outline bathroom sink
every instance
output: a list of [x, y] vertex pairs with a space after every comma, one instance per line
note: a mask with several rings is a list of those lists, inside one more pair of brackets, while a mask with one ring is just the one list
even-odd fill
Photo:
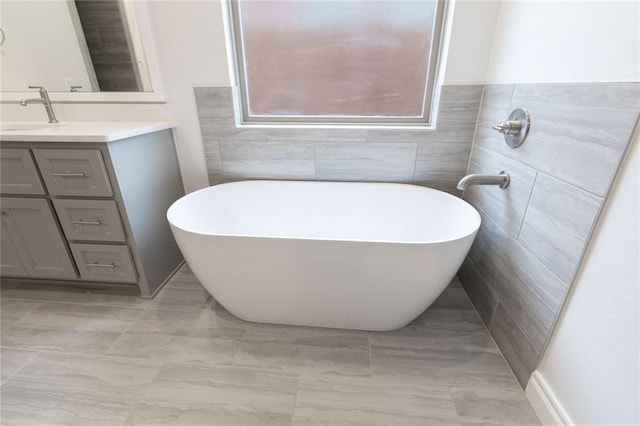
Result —
[[0, 131], [29, 131], [46, 129], [56, 127], [61, 127], [62, 125], [56, 123], [52, 124], [42, 123], [10, 123], [6, 124], [0, 124]]

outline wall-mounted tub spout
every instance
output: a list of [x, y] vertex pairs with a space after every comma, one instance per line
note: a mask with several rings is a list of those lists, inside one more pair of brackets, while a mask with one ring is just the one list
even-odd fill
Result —
[[493, 175], [471, 174], [464, 177], [460, 180], [457, 186], [457, 189], [462, 190], [466, 190], [469, 186], [476, 185], [499, 185], [503, 189], [508, 187], [510, 183], [510, 174], [502, 170], [499, 175]]

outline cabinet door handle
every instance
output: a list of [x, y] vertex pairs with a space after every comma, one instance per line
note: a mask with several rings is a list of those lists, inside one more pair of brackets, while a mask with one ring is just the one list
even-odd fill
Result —
[[85, 173], [52, 173], [51, 176], [58, 177], [84, 177], [85, 175]]
[[101, 225], [101, 221], [91, 221], [77, 220], [73, 220], [69, 222], [72, 224], [83, 225]]
[[86, 266], [90, 267], [109, 268], [115, 268], [116, 266], [114, 263], [108, 264], [90, 263], [87, 263]]

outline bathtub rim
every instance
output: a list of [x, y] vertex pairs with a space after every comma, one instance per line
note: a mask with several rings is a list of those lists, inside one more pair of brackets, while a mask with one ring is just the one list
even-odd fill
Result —
[[[405, 183], [385, 182], [335, 181], [315, 181], [293, 180], [254, 179], [240, 181], [228, 182], [199, 189], [183, 196], [171, 204], [166, 213], [167, 220], [172, 228], [174, 227], [184, 232], [194, 235], [217, 237], [250, 238], [294, 240], [321, 241], [363, 243], [392, 244], [421, 245], [444, 243], [458, 241], [466, 238], [477, 233], [482, 223], [482, 217], [479, 211], [475, 207], [465, 200], [444, 191], [424, 186]], [[251, 183], [252, 182], [274, 182], [278, 183], [291, 182], [312, 183], [326, 183], [337, 184], [344, 183], [389, 185], [398, 186], [410, 186], [434, 191], [456, 200], [456, 202], [460, 202], [469, 207], [473, 217], [477, 220], [475, 228], [470, 232], [464, 234], [454, 238], [434, 240], [414, 241], [392, 240], [358, 239], [334, 238], [310, 237], [298, 237], [278, 235], [262, 235], [227, 233], [195, 232], [177, 224], [172, 220], [171, 213], [176, 210], [179, 203], [186, 199], [197, 196], [197, 194], [210, 190], [215, 187], [222, 186]]]

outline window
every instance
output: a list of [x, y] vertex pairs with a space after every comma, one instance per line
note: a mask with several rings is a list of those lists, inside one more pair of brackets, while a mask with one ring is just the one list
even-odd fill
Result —
[[439, 0], [232, 0], [232, 11], [244, 117], [245, 122], [287, 122], [424, 124], [429, 121], [444, 2]]

